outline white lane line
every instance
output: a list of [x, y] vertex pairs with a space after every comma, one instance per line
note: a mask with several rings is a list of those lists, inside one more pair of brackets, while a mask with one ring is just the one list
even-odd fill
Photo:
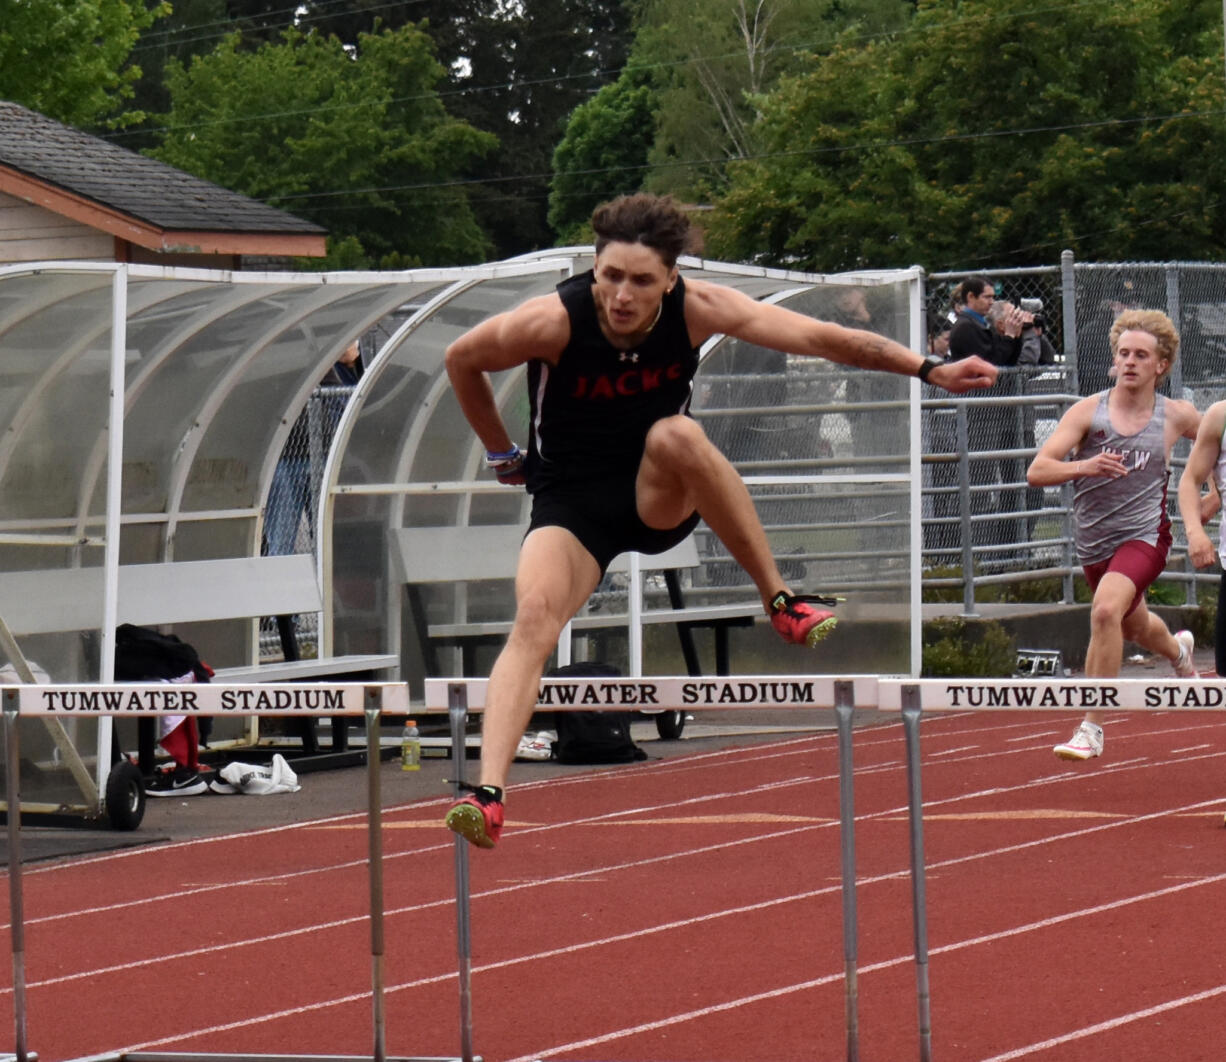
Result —
[[[174, 902], [186, 897], [215, 891], [288, 881], [312, 875], [366, 868], [367, 860], [360, 859], [278, 874], [229, 881], [82, 909], [25, 920], [26, 926], [144, 906], [157, 902]], [[615, 817], [661, 811], [716, 799], [729, 799], [791, 785], [809, 785], [839, 779], [836, 774], [802, 776], [791, 779], [782, 779], [720, 794], [704, 794], [684, 800], [611, 812], [601, 815], [531, 827], [517, 831], [517, 835], [595, 823]], [[924, 811], [952, 803], [1044, 786], [1050, 783], [1084, 781], [1096, 775], [1083, 771], [1063, 768], [1057, 772], [1007, 787], [993, 787], [938, 800], [925, 800]], [[1097, 774], [1120, 773], [1140, 767], [1158, 768], [1202, 760], [1226, 757], [1226, 752], [1215, 752], [1174, 761], [1151, 762], [1143, 757], [1095, 769]], [[437, 844], [385, 855], [385, 864], [393, 860], [452, 850], [452, 842], [450, 838]], [[906, 814], [908, 809], [905, 805], [856, 816], [857, 822]], [[986, 752], [941, 764], [962, 763], [1008, 755], [1028, 754], [1026, 750], [1017, 749], [1007, 753]], [[856, 774], [883, 773], [895, 768], [891, 765], [857, 769]], [[338, 816], [313, 822], [312, 826], [354, 818], [359, 816]], [[569, 783], [573, 778], [539, 782], [539, 787]], [[428, 803], [441, 805], [449, 802], [449, 797]], [[413, 810], [430, 805], [416, 804], [404, 806]], [[194, 842], [183, 842], [170, 847], [186, 847]], [[260, 829], [254, 836], [277, 831]], [[0, 931], [11, 928], [5, 923], [0, 925]], [[779, 835], [771, 834], [761, 839], [770, 839]]]
[[[717, 1013], [790, 994], [840, 982], [846, 974], [841, 970], [823, 976], [644, 1023], [613, 1030], [595, 1037], [538, 1050], [507, 1062], [528, 1062], [621, 1039], [649, 1031], [695, 1020]], [[716, 918], [733, 917], [835, 891], [837, 887], [830, 887], [795, 896], [783, 897], [672, 922], [532, 954], [475, 966], [472, 972], [476, 974], [549, 959], [704, 923]], [[952, 953], [1035, 932], [1131, 905], [1151, 901], [1196, 888], [1226, 882], [1226, 873], [1136, 895], [934, 948], [929, 956]], [[291, 1017], [306, 1012], [368, 1000], [368, 993], [363, 992], [288, 1008], [258, 1016], [168, 1036], [119, 1049], [119, 1053], [139, 1051]], [[393, 993], [458, 979], [456, 972], [448, 972], [386, 987], [386, 992]], [[912, 963], [915, 956], [907, 954], [859, 967], [858, 974], [863, 975]], [[1003, 1062], [1023, 1055], [1011, 1053], [986, 1062]], [[1150, 1009], [1156, 1014], [1170, 1005]], [[881, 880], [901, 875], [882, 875]], [[1053, 1047], [1059, 1040], [1045, 1042]], [[1139, 1011], [1137, 1021], [1147, 1013]]]
[[1109, 1031], [1151, 1017], [1226, 994], [1226, 985], [1220, 985], [1213, 988], [1159, 1004], [1055, 1037], [982, 1060], [982, 1062], [1010, 1062], [1017, 1059], [1028, 1058], [1035, 1053]]

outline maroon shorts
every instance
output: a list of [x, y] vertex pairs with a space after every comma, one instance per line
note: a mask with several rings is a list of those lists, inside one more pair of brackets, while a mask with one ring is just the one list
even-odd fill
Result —
[[1103, 576], [1109, 572], [1117, 572], [1129, 578], [1136, 588], [1136, 593], [1124, 616], [1131, 614], [1141, 602], [1147, 589], [1164, 571], [1170, 546], [1170, 537], [1161, 536], [1157, 547], [1135, 540], [1124, 542], [1108, 560], [1083, 566], [1083, 572], [1092, 591], [1096, 589]]

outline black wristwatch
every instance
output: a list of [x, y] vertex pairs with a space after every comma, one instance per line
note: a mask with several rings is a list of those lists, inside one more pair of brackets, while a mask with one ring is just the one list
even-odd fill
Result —
[[933, 369], [944, 364], [945, 360], [936, 354], [931, 354], [926, 356], [917, 373], [918, 378], [923, 382], [927, 382], [929, 376]]

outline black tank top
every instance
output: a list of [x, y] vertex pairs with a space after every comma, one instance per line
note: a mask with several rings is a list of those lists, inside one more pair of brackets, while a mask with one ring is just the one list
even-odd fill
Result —
[[662, 417], [688, 412], [692, 381], [698, 366], [698, 349], [691, 347], [684, 312], [684, 284], [681, 278], [663, 298], [660, 319], [637, 348], [622, 352], [612, 345], [600, 329], [592, 288], [592, 271], [563, 280], [556, 288], [570, 319], [571, 338], [554, 366], [542, 361], [529, 362], [528, 374], [531, 426], [526, 473], [530, 493], [580, 473], [587, 479], [637, 472], [648, 428]]

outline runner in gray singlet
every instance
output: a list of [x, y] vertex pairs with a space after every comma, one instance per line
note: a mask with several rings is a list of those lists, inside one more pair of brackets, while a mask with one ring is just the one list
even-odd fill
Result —
[[[1066, 412], [1026, 473], [1030, 486], [1045, 487], [1073, 481], [1075, 534], [1079, 560], [1094, 596], [1085, 666], [1086, 677], [1118, 676], [1126, 639], [1170, 660], [1179, 677], [1195, 676], [1193, 635], [1186, 630], [1172, 635], [1161, 618], [1147, 611], [1144, 592], [1161, 574], [1172, 541], [1166, 501], [1169, 458], [1177, 438], [1195, 438], [1201, 417], [1191, 403], [1158, 395], [1156, 389], [1172, 369], [1178, 347], [1178, 334], [1168, 316], [1158, 311], [1130, 310], [1115, 319], [1110, 335], [1115, 383], [1113, 389], [1081, 399]], [[1069, 741], [1054, 748], [1057, 757], [1084, 761], [1103, 754], [1102, 713], [1088, 713]]]
[[1119, 478], [1087, 476], [1074, 480], [1074, 509], [1075, 539], [1079, 563], [1087, 565], [1109, 560], [1119, 546], [1128, 541], [1141, 541], [1158, 548], [1165, 533], [1168, 537], [1170, 525], [1166, 505], [1168, 473], [1165, 439], [1165, 396], [1155, 394], [1152, 417], [1138, 433], [1127, 435], [1118, 432], [1109, 420], [1109, 391], [1101, 393], [1093, 414], [1090, 431], [1072, 457], [1073, 462], [1084, 462], [1099, 452], [1108, 451], [1119, 455], [1129, 473]]

